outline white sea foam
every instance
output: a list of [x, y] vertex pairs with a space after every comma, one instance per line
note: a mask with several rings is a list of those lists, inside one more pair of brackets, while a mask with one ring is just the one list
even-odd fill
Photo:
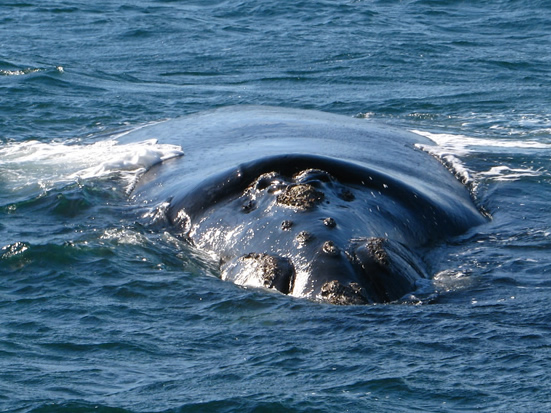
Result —
[[511, 168], [507, 166], [503, 165], [490, 168], [488, 171], [480, 172], [479, 175], [487, 177], [496, 181], [514, 181], [519, 179], [523, 177], [535, 177], [540, 176], [544, 171], [540, 169], [524, 168]]
[[106, 229], [100, 239], [114, 244], [123, 245], [146, 245], [147, 239], [144, 235], [134, 231], [124, 228], [116, 228], [112, 229]]
[[472, 286], [476, 279], [474, 279], [463, 272], [458, 270], [444, 270], [434, 275], [433, 279], [434, 287], [439, 295], [440, 294], [447, 293], [467, 289]]
[[466, 183], [472, 184], [476, 179], [489, 179], [497, 181], [511, 181], [527, 177], [539, 176], [546, 172], [541, 169], [512, 167], [507, 165], [492, 166], [488, 171], [471, 171], [460, 158], [470, 154], [485, 153], [493, 153], [516, 154], [521, 150], [551, 150], [551, 144], [532, 140], [498, 139], [475, 138], [463, 135], [442, 134], [416, 130], [411, 131], [432, 140], [436, 145], [417, 144], [419, 148], [435, 156], [451, 167], [458, 176]]
[[436, 157], [451, 168], [455, 174], [463, 183], [468, 184], [472, 183], [471, 171], [466, 167], [459, 157], [468, 153], [463, 144], [460, 143], [463, 137], [459, 135], [439, 134], [415, 130], [411, 132], [424, 136], [433, 141], [436, 145], [417, 144], [416, 146]]
[[28, 68], [30, 69], [18, 70], [0, 70], [0, 75], [3, 76], [20, 76], [40, 71], [41, 70], [36, 68], [32, 69]]
[[[26, 68], [24, 69], [7, 70], [1, 69], [0, 72], [0, 76], [21, 76], [30, 74], [43, 71], [47, 69], [33, 68]], [[56, 66], [55, 69], [57, 72], [62, 73], [64, 72], [64, 68], [61, 66]]]
[[17, 143], [8, 143], [0, 148], [0, 180], [5, 188], [11, 191], [32, 190], [37, 188], [48, 189], [57, 185], [88, 179], [114, 176], [122, 178], [127, 191], [131, 190], [137, 179], [152, 166], [171, 158], [183, 155], [182, 149], [178, 146], [173, 145], [159, 144], [153, 139], [135, 143], [125, 144], [120, 144], [115, 140], [111, 139], [91, 144], [72, 144], [55, 142], [47, 143], [32, 141]]
[[509, 148], [540, 149], [551, 149], [551, 144], [532, 140], [495, 139], [489, 139], [470, 137], [463, 135], [443, 134], [434, 133], [423, 131], [413, 130], [413, 132], [426, 137], [442, 147], [452, 148], [459, 154], [469, 153], [474, 151], [478, 148]]

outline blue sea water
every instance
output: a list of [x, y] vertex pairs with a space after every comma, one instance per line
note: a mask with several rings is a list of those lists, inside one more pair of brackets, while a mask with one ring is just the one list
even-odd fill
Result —
[[[551, 173], [551, 3], [547, 0], [478, 2], [453, 0], [203, 1], [150, 0], [120, 1], [47, 0], [43, 1], [2, 0], [0, 10], [0, 411], [21, 412], [172, 412], [487, 411], [549, 411], [551, 407]], [[149, 124], [212, 108], [238, 104], [261, 104], [322, 110], [377, 121], [415, 131], [432, 139], [436, 145], [428, 150], [454, 168], [472, 190], [478, 205], [493, 217], [490, 222], [438, 248], [430, 259], [439, 297], [428, 305], [333, 306], [237, 286], [217, 279], [216, 271], [171, 235], [142, 226], [125, 191], [142, 169], [178, 151], [149, 141], [133, 146], [113, 146], [111, 138]]]

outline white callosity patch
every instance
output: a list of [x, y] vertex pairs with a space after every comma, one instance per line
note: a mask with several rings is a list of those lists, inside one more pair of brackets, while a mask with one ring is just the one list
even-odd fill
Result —
[[3, 186], [6, 190], [14, 192], [37, 189], [47, 190], [58, 185], [88, 179], [116, 176], [123, 179], [126, 191], [130, 191], [139, 177], [154, 165], [169, 159], [184, 155], [180, 146], [160, 144], [154, 139], [128, 144], [120, 144], [113, 139], [90, 144], [71, 144], [55, 142], [49, 143], [30, 141], [18, 143], [8, 143], [0, 148], [0, 174]]

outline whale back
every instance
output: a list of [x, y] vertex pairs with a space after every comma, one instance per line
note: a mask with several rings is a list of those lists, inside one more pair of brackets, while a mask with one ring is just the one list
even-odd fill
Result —
[[184, 157], [167, 161], [149, 171], [137, 186], [132, 196], [149, 204], [175, 198], [184, 198], [208, 177], [212, 182], [222, 175], [229, 176], [243, 165], [251, 164], [260, 159], [283, 155], [308, 155], [332, 158], [356, 165], [390, 181], [413, 188], [418, 196], [428, 200], [443, 210], [453, 211], [453, 216], [458, 226], [469, 227], [484, 220], [473, 203], [469, 191], [456, 179], [454, 175], [435, 158], [418, 148], [418, 144], [429, 145], [433, 142], [422, 136], [367, 120], [308, 110], [252, 106], [238, 106], [213, 110], [159, 123], [127, 134], [122, 140], [129, 141], [157, 138], [162, 143], [181, 145], [184, 151]]
[[132, 196], [138, 201], [158, 209], [154, 216], [169, 224], [172, 232], [214, 257], [219, 262], [221, 278], [242, 285], [272, 288], [289, 295], [318, 299], [337, 304], [355, 304], [396, 301], [417, 290], [428, 275], [423, 261], [415, 250], [439, 240], [461, 233], [485, 220], [472, 201], [469, 191], [436, 159], [420, 149], [418, 144], [429, 145], [424, 137], [362, 120], [312, 111], [257, 107], [233, 107], [202, 113], [148, 127], [127, 135], [125, 139], [157, 139], [162, 143], [181, 145], [185, 156], [166, 161], [150, 170], [137, 185]]

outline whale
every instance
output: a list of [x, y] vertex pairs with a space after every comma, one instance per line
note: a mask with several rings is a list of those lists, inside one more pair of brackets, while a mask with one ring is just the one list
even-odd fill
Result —
[[162, 222], [171, 233], [211, 259], [218, 269], [220, 278], [241, 286], [273, 290], [291, 296], [335, 304], [369, 304], [399, 302], [413, 296], [430, 284], [431, 249], [489, 220], [474, 203], [471, 192], [444, 164], [423, 149], [433, 143], [423, 136], [365, 119], [311, 110], [260, 106], [225, 107], [189, 115], [148, 126], [127, 134], [122, 140], [156, 139], [162, 143], [180, 145], [185, 155], [159, 163], [142, 176], [133, 189], [130, 197], [149, 211], [145, 216], [153, 222]]

